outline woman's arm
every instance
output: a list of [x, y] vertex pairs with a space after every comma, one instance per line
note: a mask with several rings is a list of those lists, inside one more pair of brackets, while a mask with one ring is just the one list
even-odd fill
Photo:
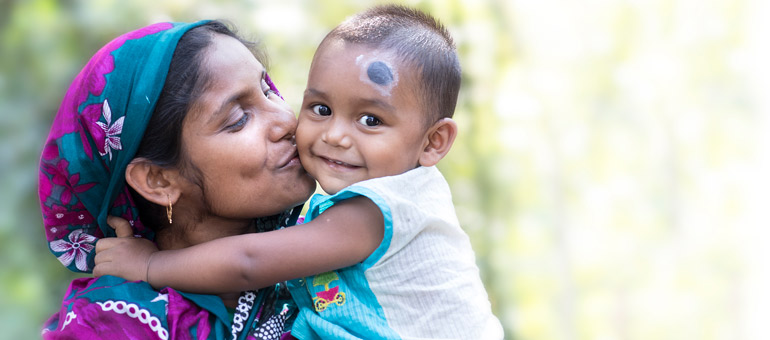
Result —
[[226, 237], [183, 249], [155, 252], [147, 244], [152, 242], [125, 238], [101, 239], [97, 244], [97, 254], [94, 275], [115, 275], [130, 280], [147, 280], [154, 288], [167, 286], [183, 291], [214, 294], [266, 287], [282, 281], [307, 276], [353, 265], [366, 259], [382, 242], [384, 231], [383, 217], [378, 207], [366, 197], [358, 196], [340, 202], [329, 208], [311, 222], [275, 231]]

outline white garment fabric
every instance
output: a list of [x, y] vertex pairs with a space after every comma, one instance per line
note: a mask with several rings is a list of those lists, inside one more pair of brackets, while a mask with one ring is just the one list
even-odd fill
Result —
[[443, 337], [451, 338], [458, 336], [463, 339], [503, 339], [501, 324], [492, 313], [487, 293], [482, 283], [468, 236], [461, 228], [453, 205], [449, 185], [436, 167], [421, 167], [400, 175], [374, 179], [357, 184], [375, 192], [387, 202], [392, 215], [393, 233], [390, 246], [383, 256], [365, 274], [372, 290], [380, 302], [389, 324], [398, 334], [432, 338]]
[[[399, 175], [373, 179], [354, 184], [333, 196], [325, 196], [323, 202], [311, 203], [311, 216], [316, 205], [318, 214], [336, 202], [357, 195], [367, 196], [380, 207], [385, 219], [385, 233], [382, 244], [361, 264], [335, 271], [339, 276], [339, 289], [346, 294], [347, 299], [343, 305], [329, 307], [321, 312], [303, 307], [291, 333], [300, 338], [340, 338], [353, 339], [392, 338], [394, 333], [403, 339], [503, 339], [503, 331], [500, 322], [492, 313], [488, 296], [482, 283], [468, 236], [461, 228], [457, 219], [448, 185], [436, 167], [421, 167]], [[291, 294], [299, 293], [298, 304], [307, 306], [307, 292], [314, 294], [310, 283], [313, 278], [309, 276], [307, 288], [297, 289], [296, 281]], [[346, 329], [349, 333], [341, 334], [339, 329]]]

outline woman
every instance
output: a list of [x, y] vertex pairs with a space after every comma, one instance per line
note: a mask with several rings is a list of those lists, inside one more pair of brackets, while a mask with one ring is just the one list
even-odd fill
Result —
[[[99, 50], [74, 80], [60, 107], [41, 157], [40, 197], [49, 248], [65, 266], [75, 271], [90, 272], [93, 267], [94, 245], [99, 238], [115, 235], [107, 223], [108, 214], [129, 219], [136, 236], [154, 239], [160, 249], [182, 248], [219, 237], [270, 230], [295, 222], [300, 209], [292, 209], [306, 200], [316, 185], [300, 166], [293, 140], [297, 120], [267, 76], [262, 64], [232, 32], [219, 22], [201, 22], [190, 24], [156, 24], [120, 36]], [[78, 337], [141, 338], [272, 338], [291, 323], [290, 300], [282, 286], [231, 296], [213, 296], [182, 293], [167, 288], [156, 292], [144, 282], [129, 282], [110, 276], [73, 280], [58, 312], [44, 325], [44, 338]]]

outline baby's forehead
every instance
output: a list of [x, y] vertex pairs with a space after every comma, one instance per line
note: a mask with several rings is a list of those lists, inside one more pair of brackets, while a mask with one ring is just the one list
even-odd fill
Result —
[[[415, 101], [422, 105], [421, 72], [413, 63], [398, 55], [396, 50], [381, 47], [349, 42], [341, 40], [326, 41], [320, 48], [330, 48], [332, 54], [341, 53], [345, 55], [344, 67], [353, 69], [362, 85], [376, 90], [379, 94], [392, 100], [398, 101], [402, 100]], [[402, 96], [393, 96], [397, 88]], [[313, 66], [324, 68], [323, 62]], [[319, 51], [321, 55], [329, 55], [324, 51]], [[330, 61], [335, 59], [322, 58], [321, 60]]]
[[[407, 86], [412, 87], [419, 84], [419, 73], [411, 63], [398, 56], [394, 51], [371, 48], [355, 48], [355, 60], [354, 64], [349, 66], [356, 68], [360, 74], [359, 79], [364, 83], [386, 92], [393, 90], [396, 86], [401, 87]], [[408, 77], [411, 81], [404, 82], [404, 77]], [[387, 97], [387, 93], [381, 93]]]
[[374, 60], [366, 67], [366, 71], [368, 79], [377, 85], [384, 86], [391, 84], [394, 80], [394, 74], [393, 70], [389, 64], [383, 61], [379, 60]]

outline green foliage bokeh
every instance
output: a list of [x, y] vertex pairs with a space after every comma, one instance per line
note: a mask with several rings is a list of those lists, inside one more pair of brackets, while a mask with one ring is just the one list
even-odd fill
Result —
[[[493, 0], [405, 0], [396, 2], [421, 8], [442, 20], [456, 39], [463, 69], [463, 84], [455, 117], [461, 132], [452, 150], [439, 166], [449, 180], [460, 221], [470, 236], [494, 310], [504, 324], [507, 339], [758, 339], [769, 336], [764, 323], [770, 304], [770, 275], [761, 261], [770, 254], [763, 243], [768, 237], [762, 202], [769, 186], [765, 177], [770, 168], [770, 110], [767, 32], [770, 7], [763, 0], [541, 1]], [[312, 54], [323, 36], [346, 17], [381, 1], [356, 0], [334, 1], [288, 0], [277, 2], [254, 0], [90, 1], [0, 0], [0, 338], [20, 339], [38, 338], [40, 325], [57, 308], [69, 280], [79, 276], [66, 271], [47, 250], [37, 199], [37, 162], [45, 136], [69, 82], [97, 49], [118, 35], [155, 22], [226, 18], [248, 38], [260, 40], [270, 56], [269, 70], [295, 112], [299, 106]]]

